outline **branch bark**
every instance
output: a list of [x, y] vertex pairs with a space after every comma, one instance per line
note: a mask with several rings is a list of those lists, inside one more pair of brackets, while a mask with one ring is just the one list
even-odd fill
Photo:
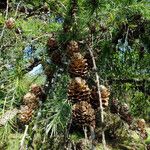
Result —
[[24, 145], [25, 139], [27, 135], [27, 133], [29, 126], [27, 124], [26, 126], [23, 137], [22, 137], [19, 150], [24, 150]]
[[[93, 34], [91, 37], [91, 44], [89, 47], [87, 44], [87, 47], [89, 51], [92, 58], [93, 64], [93, 68], [95, 71], [96, 85], [97, 85], [98, 93], [100, 104], [100, 111], [101, 119], [101, 123], [104, 124], [104, 115], [102, 103], [101, 94], [100, 89], [100, 85], [99, 76], [97, 72], [96, 73], [97, 68], [96, 63], [93, 52]], [[106, 150], [107, 150], [105, 136], [104, 130], [102, 130], [102, 139], [103, 149]]]

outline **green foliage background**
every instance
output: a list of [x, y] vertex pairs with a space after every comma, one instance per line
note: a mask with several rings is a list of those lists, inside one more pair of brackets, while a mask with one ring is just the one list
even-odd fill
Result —
[[[5, 29], [4, 34], [0, 42], [0, 115], [7, 111], [19, 106], [23, 96], [28, 90], [30, 85], [34, 82], [42, 85], [45, 81], [45, 75], [43, 74], [33, 77], [29, 77], [24, 71], [29, 62], [23, 59], [23, 49], [28, 45], [33, 44], [35, 51], [34, 56], [41, 58], [43, 62], [47, 59], [46, 48], [46, 43], [48, 38], [51, 33], [55, 33], [60, 43], [71, 39], [82, 40], [87, 37], [90, 31], [89, 28], [94, 25], [96, 31], [93, 33], [94, 39], [94, 47], [97, 58], [98, 73], [100, 74], [102, 84], [109, 84], [109, 79], [132, 79], [145, 80], [144, 85], [139, 85], [136, 81], [131, 83], [125, 83], [117, 82], [110, 85], [112, 98], [118, 98], [121, 102], [125, 102], [129, 104], [131, 113], [136, 117], [140, 117], [146, 119], [149, 123], [150, 113], [150, 98], [149, 94], [150, 84], [150, 17], [150, 3], [146, 0], [100, 0], [96, 1], [92, 0], [78, 0], [79, 9], [77, 14], [76, 23], [72, 25], [75, 32], [74, 34], [62, 34], [63, 24], [56, 22], [55, 17], [59, 16], [67, 20], [67, 18], [71, 19], [68, 12], [70, 5], [70, 1], [64, 0], [43, 0], [25, 1], [20, 3], [20, 6], [24, 6], [35, 11], [37, 13], [29, 17], [23, 13], [19, 12], [15, 15], [17, 6], [20, 1], [16, 0], [13, 0], [9, 3], [11, 7], [8, 13], [8, 18], [13, 17], [16, 23], [15, 28], [11, 30]], [[40, 115], [35, 115], [35, 117], [30, 124], [31, 134], [33, 133], [32, 129], [38, 117], [40, 117], [40, 121], [37, 122], [38, 128], [36, 132], [37, 141], [34, 141], [34, 149], [47, 149], [49, 142], [49, 136], [52, 141], [54, 136], [63, 135], [70, 117], [71, 107], [67, 102], [67, 86], [69, 79], [67, 72], [60, 74], [59, 70], [56, 74], [56, 79], [54, 88], [51, 90], [47, 100], [36, 114], [40, 113]], [[0, 137], [2, 137], [0, 143], [0, 148], [12, 149], [12, 145], [16, 142], [16, 148], [13, 147], [14, 150], [18, 148], [22, 135], [23, 134], [18, 132], [15, 126], [16, 120], [14, 119], [4, 127], [0, 127]], [[0, 10], [0, 30], [2, 31], [5, 21], [5, 10]], [[40, 12], [41, 11], [37, 9], [45, 5], [50, 9], [51, 16]], [[22, 29], [22, 34], [16, 34], [16, 28]], [[140, 86], [144, 87], [144, 92], [138, 89], [136, 89]], [[137, 30], [141, 27], [144, 28], [144, 32]], [[141, 47], [144, 47], [144, 53], [141, 52]], [[27, 142], [30, 141], [30, 134], [27, 138]], [[58, 146], [52, 149], [56, 149], [60, 146], [58, 141]], [[141, 17], [136, 19], [136, 15]], [[124, 52], [119, 49], [124, 48]], [[46, 143], [42, 144], [41, 145], [41, 141]], [[12, 65], [13, 69], [9, 66]], [[103, 30], [104, 27], [107, 30]], [[83, 51], [87, 51], [84, 48]], [[36, 142], [40, 144], [38, 146]]]

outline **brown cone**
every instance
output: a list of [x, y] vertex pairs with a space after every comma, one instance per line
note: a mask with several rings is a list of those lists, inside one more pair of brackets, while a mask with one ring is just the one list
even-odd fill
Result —
[[110, 112], [114, 114], [119, 114], [119, 109], [121, 105], [120, 104], [118, 100], [119, 99], [112, 99], [110, 102]]
[[137, 125], [139, 129], [144, 130], [146, 127], [146, 123], [144, 119], [141, 119], [137, 120]]
[[25, 124], [29, 123], [30, 119], [31, 120], [33, 113], [33, 109], [29, 108], [31, 107], [25, 106], [21, 106], [20, 110], [18, 114], [18, 118], [20, 122]]
[[109, 103], [109, 97], [105, 98], [102, 98], [102, 104], [103, 108], [104, 108], [108, 107]]
[[62, 65], [62, 56], [61, 52], [57, 50], [58, 51], [54, 51], [51, 56], [51, 59], [53, 63], [59, 66]]
[[84, 57], [79, 53], [74, 53], [73, 57], [71, 59], [68, 69], [68, 71], [71, 77], [86, 77], [88, 73], [88, 66], [86, 58], [85, 60]]
[[146, 128], [146, 123], [144, 119], [140, 119], [138, 120], [137, 121], [137, 130], [139, 131], [140, 135], [143, 139], [146, 139], [148, 136], [148, 134], [145, 128]]
[[104, 85], [100, 85], [101, 96], [102, 98], [106, 98], [110, 96], [110, 91], [109, 93], [108, 87], [107, 89]]
[[[110, 93], [108, 89], [103, 85], [100, 85], [101, 96], [102, 104], [103, 108], [108, 107], [109, 101], [109, 97]], [[91, 92], [91, 97], [90, 102], [94, 109], [98, 109], [96, 108], [100, 107], [99, 98], [98, 91], [96, 87], [94, 85]]]
[[91, 105], [87, 102], [86, 101], [82, 101], [80, 102], [79, 102], [73, 105], [72, 111], [73, 119], [72, 117], [73, 121], [73, 124], [78, 126], [79, 127], [87, 126], [91, 126], [95, 127], [95, 112]]
[[82, 142], [84, 141], [79, 141], [76, 145], [76, 150], [84, 150], [85, 148], [85, 143]]
[[8, 18], [10, 19], [6, 20], [5, 24], [8, 29], [10, 29], [14, 28], [15, 24], [15, 20], [12, 18]]
[[84, 57], [84, 58], [88, 60], [87, 62], [88, 64], [89, 69], [93, 68], [93, 61], [91, 56], [90, 53], [86, 53]]
[[74, 55], [72, 54], [79, 52], [79, 46], [77, 42], [72, 40], [72, 41], [69, 42], [67, 46], [67, 56], [70, 57]]
[[57, 40], [54, 38], [50, 37], [47, 42], [48, 53], [50, 56], [52, 52], [58, 49], [58, 47]]
[[69, 99], [72, 103], [76, 103], [82, 101], [88, 101], [89, 103], [90, 97], [90, 90], [87, 84], [86, 85], [86, 81], [79, 77], [76, 77], [76, 78], [72, 80], [68, 88], [68, 101]]
[[36, 97], [36, 95], [30, 92], [28, 92], [23, 98], [23, 102], [25, 106], [26, 104], [29, 108], [34, 109], [38, 108], [39, 104], [39, 98]]
[[30, 92], [34, 94], [36, 94], [34, 95], [40, 99], [40, 100], [44, 101], [46, 97], [46, 95], [42, 87], [36, 84], [32, 84], [30, 88]]
[[133, 120], [133, 118], [130, 112], [129, 111], [129, 106], [127, 104], [123, 104], [121, 105], [119, 110], [120, 118], [126, 122], [126, 123], [131, 124]]

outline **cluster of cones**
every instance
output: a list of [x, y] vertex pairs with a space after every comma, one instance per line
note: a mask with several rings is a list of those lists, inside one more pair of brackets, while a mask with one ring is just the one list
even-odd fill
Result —
[[44, 91], [41, 86], [40, 86], [36, 84], [32, 84], [28, 93], [24, 95], [22, 102], [22, 106], [21, 104], [20, 109], [18, 115], [19, 122], [23, 123], [24, 124], [28, 124], [29, 122], [32, 118], [34, 112], [40, 105], [40, 101], [44, 101], [46, 99], [46, 95]]
[[114, 99], [111, 101], [110, 108], [111, 113], [116, 114], [118, 114], [122, 120], [124, 120], [130, 127], [130, 129], [138, 131], [140, 136], [144, 139], [148, 138], [147, 137], [147, 132], [145, 128], [146, 128], [146, 124], [144, 119], [139, 119], [135, 121], [132, 115], [129, 110], [129, 106], [126, 104], [122, 104], [117, 100]]
[[[68, 87], [68, 100], [73, 104], [72, 109], [72, 123], [73, 125], [81, 128], [85, 126], [89, 127], [90, 126], [94, 127], [95, 129], [95, 113], [96, 109], [98, 109], [100, 105], [98, 91], [96, 87], [94, 85], [93, 89], [90, 89], [85, 79], [87, 78], [89, 70], [88, 66], [87, 59], [84, 58], [80, 52], [78, 44], [76, 41], [70, 41], [67, 46], [67, 55], [70, 59], [70, 62], [68, 66], [68, 72], [71, 78], [72, 78], [70, 83]], [[107, 107], [110, 93], [108, 89], [104, 86], [101, 86], [101, 95], [102, 99], [103, 107]]]
[[[24, 123], [22, 124], [27, 124], [31, 121], [34, 111], [38, 109], [40, 105], [40, 101], [41, 102], [45, 101], [46, 97], [46, 94], [44, 89], [40, 86], [36, 84], [32, 84], [30, 88], [28, 93], [24, 95], [22, 102], [22, 104], [19, 111], [18, 118], [19, 122]], [[57, 40], [53, 37], [50, 37], [47, 41], [47, 43], [48, 55], [51, 59], [51, 60], [54, 64], [59, 65], [61, 64], [61, 55], [59, 50], [58, 49], [58, 44]], [[48, 64], [45, 68], [45, 75], [47, 76], [47, 80], [50, 81], [51, 81], [53, 77], [55, 72], [54, 68], [49, 65]]]

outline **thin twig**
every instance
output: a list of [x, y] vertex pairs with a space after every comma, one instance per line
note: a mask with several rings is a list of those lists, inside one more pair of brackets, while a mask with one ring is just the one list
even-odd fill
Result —
[[58, 4], [60, 4], [65, 10], [66, 12], [67, 8], [66, 7], [62, 2], [58, 1], [57, 0]]
[[22, 1], [21, 0], [18, 4], [16, 9], [14, 18], [16, 19], [19, 7]]
[[[99, 75], [98, 75], [97, 71], [95, 71], [96, 82], [98, 90], [98, 94], [99, 98], [100, 106], [101, 123], [104, 124], [104, 116], [102, 102], [101, 96], [100, 87]], [[92, 58], [93, 64], [93, 69], [95, 70], [97, 70], [96, 62], [94, 57], [93, 50], [93, 34], [92, 36], [91, 45], [89, 46], [87, 45], [89, 51]], [[103, 129], [102, 131], [102, 139], [103, 149], [106, 150], [107, 150], [106, 145], [105, 134]]]
[[24, 145], [25, 139], [27, 135], [28, 128], [29, 126], [27, 124], [26, 126], [23, 137], [22, 137], [19, 150], [24, 150]]
[[45, 34], [43, 35], [38, 37], [30, 41], [32, 42], [29, 43], [32, 43], [39, 40], [40, 39], [44, 37], [52, 37], [52, 34]]
[[94, 126], [93, 128], [91, 125], [90, 129], [91, 135], [92, 145], [91, 150], [96, 150], [96, 148], [94, 144], [93, 143], [93, 142], [95, 138]]

